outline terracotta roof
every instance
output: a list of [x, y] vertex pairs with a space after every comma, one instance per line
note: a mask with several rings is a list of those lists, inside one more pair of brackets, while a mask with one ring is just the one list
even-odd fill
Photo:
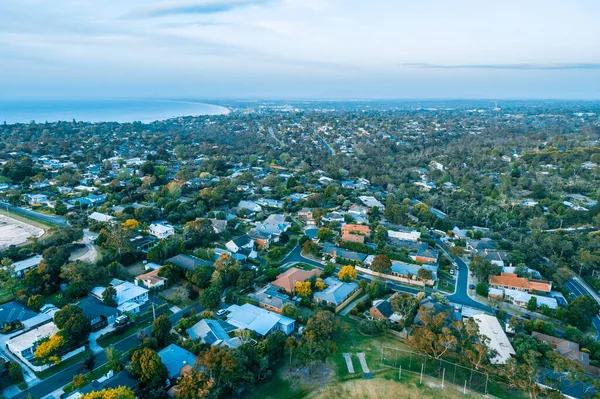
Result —
[[360, 243], [364, 243], [365, 239], [365, 237], [361, 235], [346, 233], [344, 233], [341, 238], [342, 241], [356, 242]]
[[515, 274], [511, 273], [503, 273], [499, 276], [490, 276], [490, 285], [507, 286], [514, 289], [525, 289], [531, 291], [550, 292], [552, 286], [551, 282], [544, 281], [528, 280], [527, 278], [523, 278], [519, 277]]
[[153, 286], [162, 281], [166, 281], [167, 279], [158, 275], [158, 273], [160, 269], [155, 269], [148, 273], [137, 276], [136, 279], [140, 281], [145, 285], [149, 286]]
[[342, 235], [348, 234], [352, 232], [357, 232], [361, 234], [368, 235], [370, 234], [370, 230], [369, 226], [364, 225], [350, 224], [346, 224], [342, 226]]
[[318, 269], [314, 269], [307, 271], [293, 267], [288, 270], [282, 274], [278, 275], [277, 279], [270, 284], [277, 287], [282, 288], [288, 292], [292, 292], [294, 290], [296, 282], [301, 282], [305, 281], [314, 275], [319, 276], [322, 274], [322, 271]]

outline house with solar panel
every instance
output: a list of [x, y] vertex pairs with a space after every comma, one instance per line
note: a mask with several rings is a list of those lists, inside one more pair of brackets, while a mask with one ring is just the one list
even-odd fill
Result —
[[228, 308], [227, 323], [239, 329], [246, 330], [250, 330], [255, 332], [261, 336], [265, 336], [276, 331], [281, 331], [287, 335], [294, 331], [295, 325], [295, 320], [268, 310], [247, 303], [241, 306], [232, 305]]
[[219, 321], [212, 319], [202, 319], [194, 325], [186, 330], [190, 338], [212, 346], [225, 346], [233, 348], [236, 348], [241, 345], [241, 340], [237, 337], [231, 338]]

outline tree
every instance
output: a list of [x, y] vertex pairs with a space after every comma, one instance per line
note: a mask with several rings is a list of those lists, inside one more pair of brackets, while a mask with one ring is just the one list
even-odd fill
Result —
[[302, 250], [305, 254], [309, 254], [315, 256], [319, 254], [321, 248], [318, 244], [311, 240], [306, 240], [302, 246]]
[[459, 342], [453, 334], [451, 330], [447, 326], [447, 315], [443, 312], [433, 315], [430, 308], [422, 309], [422, 318], [423, 326], [416, 327], [408, 338], [407, 343], [417, 350], [438, 359], [443, 356], [455, 346]]
[[9, 376], [11, 380], [14, 384], [19, 384], [23, 382], [24, 382], [24, 378], [22, 369], [18, 362], [11, 362], [8, 366], [8, 370]]
[[369, 296], [372, 299], [378, 298], [382, 296], [386, 291], [387, 287], [385, 283], [382, 279], [374, 279], [367, 284], [365, 288], [365, 291]]
[[286, 347], [290, 348], [289, 349], [290, 355], [290, 366], [292, 362], [292, 360], [293, 350], [298, 347], [300, 343], [299, 342], [294, 336], [290, 335], [286, 340]]
[[84, 395], [79, 399], [135, 399], [135, 394], [131, 389], [124, 387], [120, 387], [116, 388], [110, 389], [105, 389], [101, 391], [92, 392]]
[[209, 350], [202, 353], [198, 356], [197, 364], [204, 368], [204, 374], [214, 381], [211, 391], [214, 397], [230, 397], [233, 390], [238, 389], [246, 375], [239, 360], [230, 349], [219, 346], [212, 346]]
[[74, 343], [79, 343], [87, 340], [91, 329], [89, 318], [84, 315], [82, 309], [77, 306], [68, 305], [54, 314], [54, 321], [56, 325], [60, 330], [59, 334], [63, 336], [67, 340], [69, 344]]
[[533, 312], [537, 310], [537, 299], [535, 296], [531, 296], [530, 300], [528, 301], [527, 308], [528, 310]]
[[371, 264], [370, 268], [374, 271], [380, 274], [384, 274], [388, 273], [391, 269], [392, 263], [388, 256], [381, 254], [375, 256]]
[[172, 327], [171, 320], [165, 315], [159, 315], [153, 323], [152, 328], [152, 337], [156, 339], [159, 347], [163, 347], [169, 344], [171, 339], [170, 331]]
[[312, 294], [312, 290], [310, 281], [306, 281], [302, 282], [298, 280], [295, 284], [295, 293], [300, 296], [303, 297], [308, 297]]
[[117, 306], [116, 298], [117, 294], [116, 290], [113, 286], [109, 285], [105, 289], [102, 294], [102, 298], [104, 303], [108, 306], [115, 307]]
[[167, 371], [158, 354], [154, 351], [148, 348], [142, 348], [133, 353], [130, 366], [132, 374], [138, 378], [143, 383], [149, 386], [156, 387], [161, 386], [167, 378]]
[[282, 308], [282, 315], [291, 318], [295, 320], [299, 319], [301, 314], [300, 309], [296, 306], [290, 303], [286, 303]]
[[568, 308], [569, 312], [573, 314], [576, 321], [578, 327], [582, 328], [589, 326], [592, 318], [598, 315], [599, 307], [597, 303], [588, 295], [576, 297], [569, 305]]
[[41, 342], [36, 349], [34, 353], [34, 358], [40, 360], [45, 363], [52, 362], [56, 363], [60, 363], [60, 359], [58, 355], [63, 348], [66, 342], [65, 338], [58, 334], [56, 334]]
[[83, 387], [85, 384], [86, 386], [86, 380], [85, 375], [81, 374], [77, 374], [73, 376], [73, 380], [72, 383], [73, 387], [77, 389]]
[[318, 239], [322, 241], [326, 241], [331, 239], [332, 237], [333, 239], [334, 234], [332, 230], [328, 228], [320, 228], [317, 234]]
[[120, 362], [121, 352], [113, 347], [111, 346], [106, 349], [107, 358], [107, 362], [111, 370], [115, 372], [115, 373], [121, 371], [122, 367]]
[[397, 293], [391, 300], [392, 310], [397, 313], [404, 319], [415, 310], [415, 308], [419, 303], [417, 299], [411, 295], [407, 293]]
[[509, 383], [508, 387], [527, 392], [529, 395], [530, 399], [534, 399], [541, 393], [542, 389], [538, 384], [538, 376], [539, 364], [538, 360], [540, 354], [530, 349], [524, 356], [524, 362], [520, 364], [517, 360], [518, 359], [510, 358], [504, 369], [505, 375]]
[[357, 276], [357, 272], [355, 268], [350, 265], [346, 265], [348, 266], [343, 266], [338, 273], [338, 276], [341, 281], [346, 282], [350, 282], [356, 280]]
[[488, 282], [490, 275], [497, 275], [500, 269], [498, 266], [494, 265], [488, 260], [480, 256], [475, 256], [469, 265], [470, 271], [477, 277], [480, 282]]
[[489, 291], [489, 285], [485, 282], [478, 282], [476, 286], [476, 292], [477, 294], [486, 298], [488, 297]]
[[37, 312], [41, 309], [40, 308], [44, 305], [44, 298], [40, 295], [34, 295], [30, 297], [29, 298], [27, 302], [27, 306]]
[[419, 278], [420, 279], [426, 281], [432, 280], [433, 276], [431, 271], [422, 267], [418, 269], [417, 275]]
[[203, 290], [199, 297], [199, 301], [201, 305], [207, 308], [212, 309], [216, 308], [220, 304], [221, 300], [221, 290], [213, 284], [208, 289]]
[[215, 381], [208, 377], [201, 371], [194, 367], [191, 372], [182, 376], [177, 385], [176, 399], [195, 399], [207, 397]]
[[15, 268], [13, 261], [9, 258], [5, 258], [1, 260], [0, 269], [0, 288], [11, 293], [14, 297], [16, 293], [16, 288], [18, 287], [20, 282], [17, 274]]
[[298, 350], [300, 360], [309, 367], [309, 373], [313, 364], [317, 362], [324, 362], [328, 356], [334, 353], [338, 349], [332, 339], [334, 335], [339, 328], [339, 322], [333, 313], [328, 311], [319, 311], [307, 321]]
[[96, 359], [96, 357], [94, 353], [92, 353], [87, 357], [86, 357], [82, 363], [82, 367], [89, 371], [89, 372], [93, 371], [95, 365]]
[[140, 228], [140, 223], [135, 219], [127, 219], [122, 225], [123, 228], [127, 231], [131, 232], [135, 231]]

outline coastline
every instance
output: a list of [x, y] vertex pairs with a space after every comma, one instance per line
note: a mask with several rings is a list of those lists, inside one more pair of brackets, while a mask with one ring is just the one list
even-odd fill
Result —
[[96, 100], [81, 100], [51, 99], [49, 100], [18, 100], [12, 101], [0, 100], [0, 123], [6, 122], [8, 124], [29, 123], [33, 121], [38, 123], [76, 120], [89, 123], [112, 122], [122, 123], [135, 122], [148, 123], [182, 117], [208, 115], [228, 115], [231, 111], [228, 107], [203, 102], [156, 99], [150, 100], [138, 100], [120, 99], [108, 100], [104, 99]]

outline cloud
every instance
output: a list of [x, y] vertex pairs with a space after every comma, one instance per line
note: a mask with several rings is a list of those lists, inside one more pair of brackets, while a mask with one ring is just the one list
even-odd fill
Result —
[[215, 14], [228, 12], [240, 8], [252, 6], [266, 5], [273, 2], [273, 0], [180, 0], [176, 1], [161, 2], [132, 11], [128, 16], [133, 17], [144, 18], [161, 17], [170, 15], [193, 14]]
[[575, 63], [553, 64], [478, 64], [450, 65], [426, 63], [403, 63], [399, 66], [406, 67], [429, 69], [478, 69], [501, 70], [600, 70], [600, 63]]

